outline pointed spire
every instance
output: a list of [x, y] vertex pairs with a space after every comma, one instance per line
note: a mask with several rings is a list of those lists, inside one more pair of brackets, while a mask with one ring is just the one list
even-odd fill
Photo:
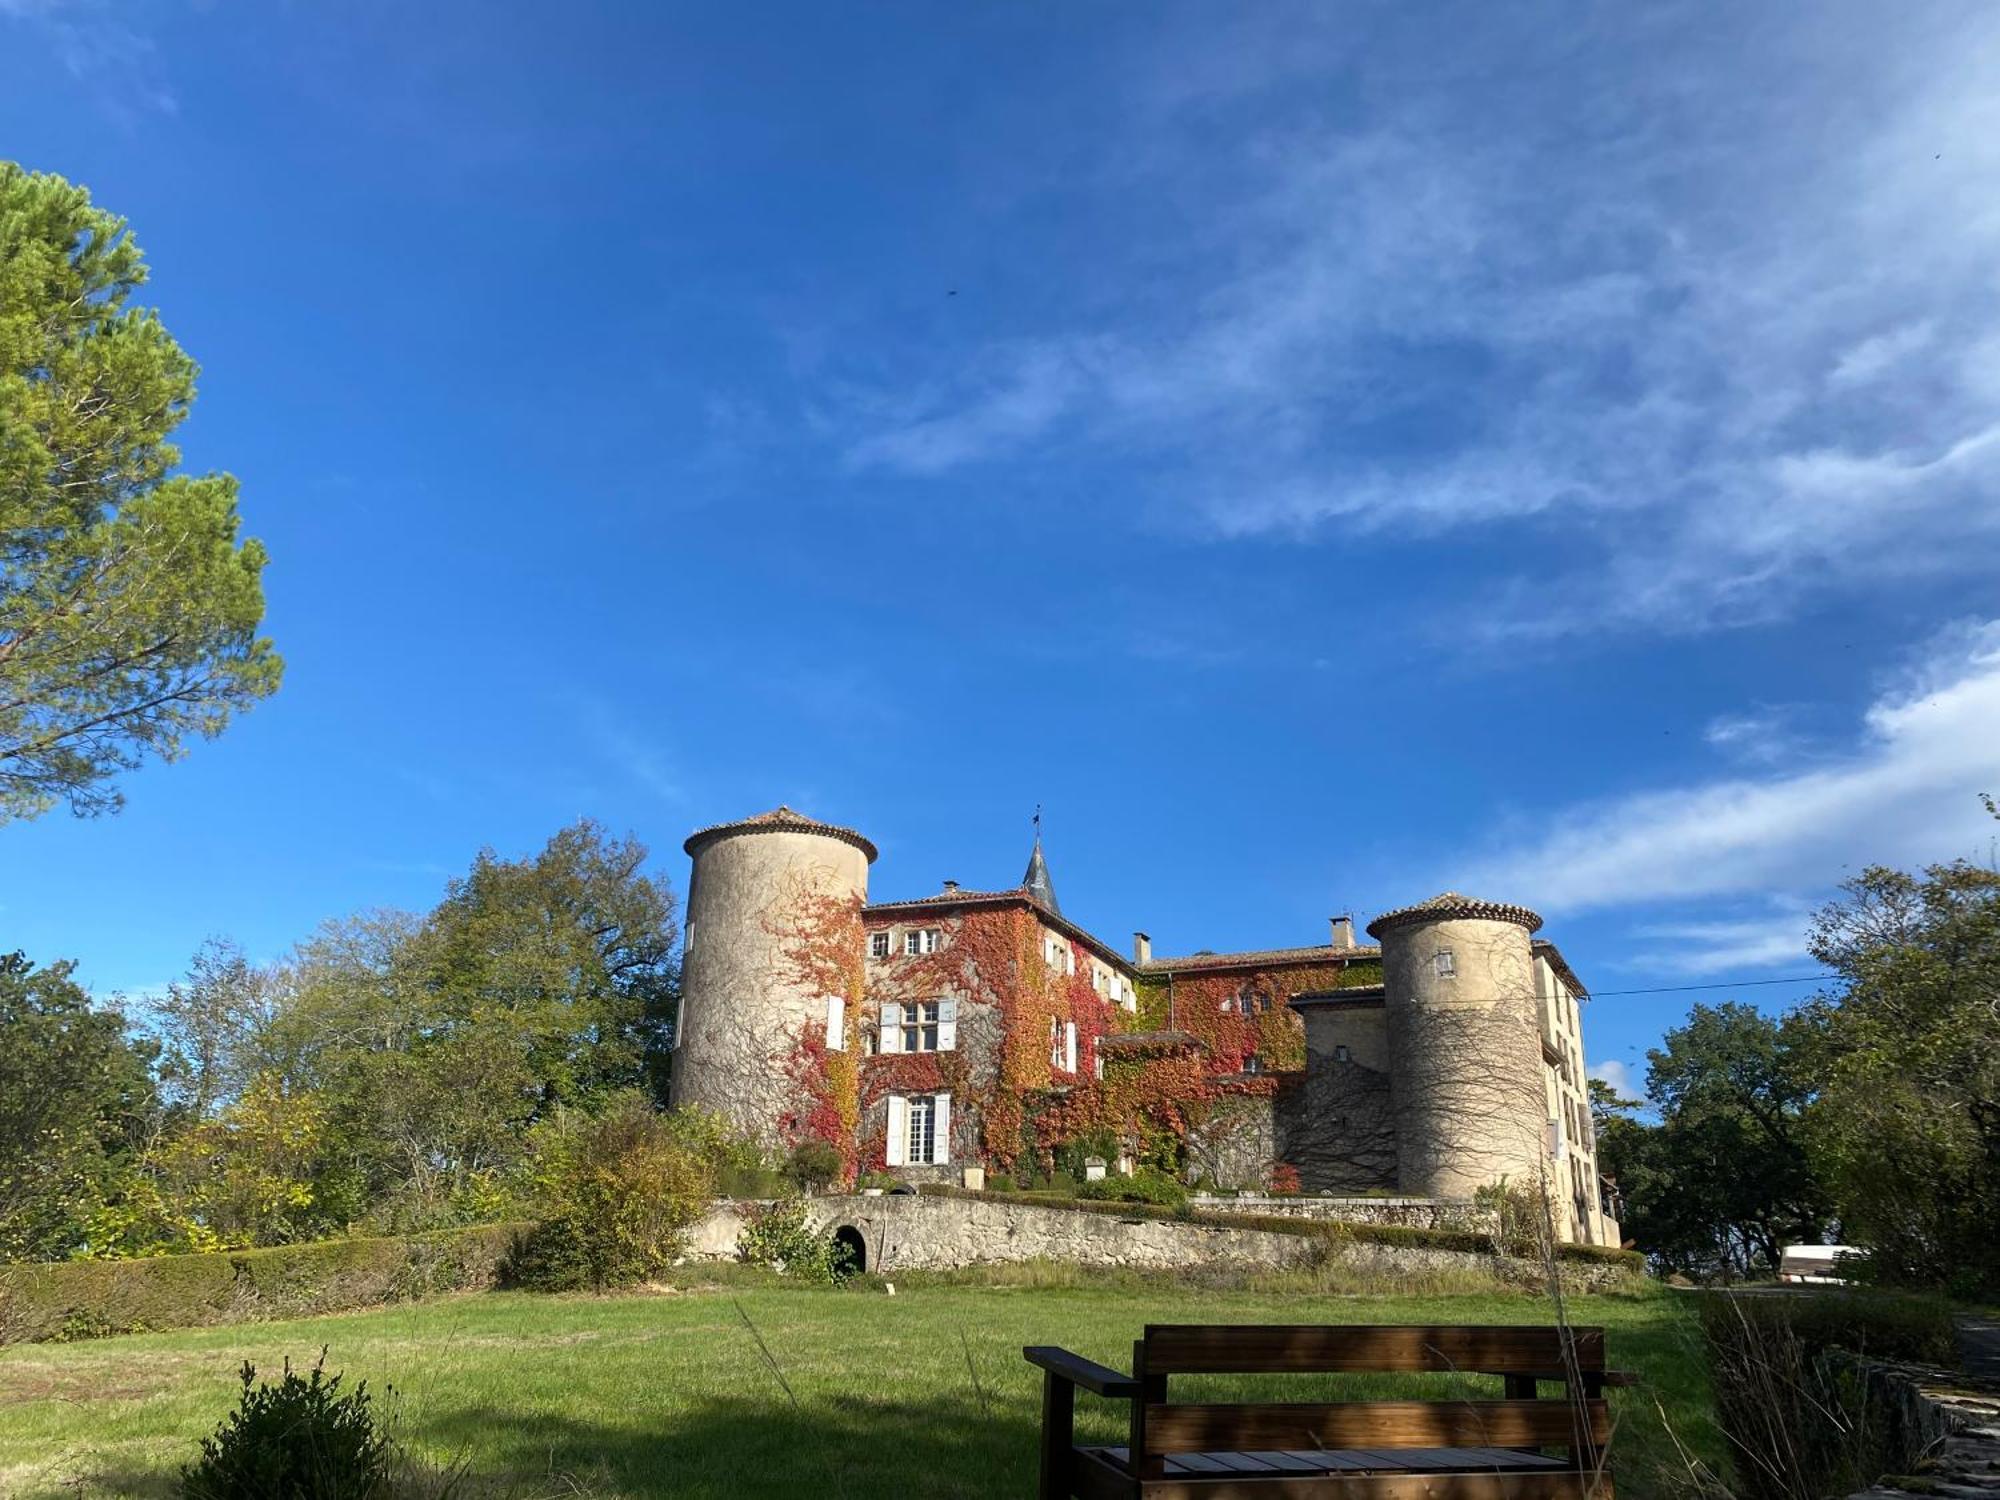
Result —
[[1033, 819], [1035, 834], [1033, 851], [1022, 883], [1031, 899], [1055, 914], [1060, 915], [1060, 908], [1043, 854], [1041, 839], [1041, 810], [1038, 804]]

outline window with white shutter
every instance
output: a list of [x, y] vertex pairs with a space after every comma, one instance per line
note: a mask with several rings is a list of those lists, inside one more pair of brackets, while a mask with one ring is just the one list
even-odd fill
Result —
[[894, 1002], [886, 1002], [881, 1005], [878, 1020], [878, 1051], [884, 1055], [901, 1052], [901, 1004]]
[[917, 929], [906, 932], [904, 936], [904, 951], [907, 956], [918, 956], [929, 954], [935, 951], [938, 945], [939, 933], [938, 929]]
[[1064, 1069], [1072, 1074], [1076, 1071], [1077, 1059], [1077, 1028], [1073, 1021], [1065, 1022], [1064, 1033]]
[[887, 1100], [888, 1111], [884, 1161], [890, 1166], [907, 1165], [908, 1117], [908, 1102], [902, 1095], [890, 1094]]
[[827, 996], [826, 1001], [826, 1046], [832, 1050], [845, 1050], [845, 999], [840, 996]]
[[947, 1091], [933, 1095], [935, 1136], [932, 1163], [938, 1165], [948, 1164], [951, 1159], [950, 1145], [951, 1133], [951, 1096]]
[[1062, 1043], [1061, 1022], [1052, 1018], [1050, 1024], [1050, 1032], [1049, 1039], [1051, 1068], [1060, 1068], [1062, 1064]]
[[954, 1051], [956, 1047], [956, 1029], [957, 1003], [956, 999], [948, 997], [938, 1001], [937, 1051]]
[[873, 932], [870, 936], [870, 957], [877, 959], [884, 959], [890, 956], [892, 937], [891, 933], [885, 930]]

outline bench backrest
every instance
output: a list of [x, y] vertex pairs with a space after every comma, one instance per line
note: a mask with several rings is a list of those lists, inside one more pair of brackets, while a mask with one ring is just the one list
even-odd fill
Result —
[[1145, 1366], [1152, 1374], [1205, 1373], [1454, 1372], [1567, 1380], [1572, 1369], [1583, 1375], [1605, 1370], [1604, 1332], [1602, 1327], [1354, 1325], [1146, 1325], [1143, 1343]]
[[[1147, 1467], [1162, 1454], [1228, 1451], [1564, 1446], [1579, 1458], [1596, 1454], [1609, 1440], [1609, 1417], [1603, 1397], [1604, 1341], [1602, 1328], [1273, 1325], [1149, 1325], [1134, 1350], [1134, 1374], [1142, 1391], [1132, 1410], [1131, 1452]], [[1453, 1372], [1506, 1377], [1506, 1399], [1389, 1400], [1335, 1403], [1173, 1403], [1168, 1400], [1167, 1376], [1190, 1373], [1318, 1373], [1326, 1372]], [[1535, 1400], [1535, 1381], [1581, 1381], [1571, 1400]]]

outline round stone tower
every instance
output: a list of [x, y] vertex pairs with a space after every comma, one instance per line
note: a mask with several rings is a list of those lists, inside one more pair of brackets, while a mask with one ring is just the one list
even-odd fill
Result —
[[1547, 1108], [1530, 936], [1542, 919], [1526, 908], [1445, 893], [1420, 904], [1385, 913], [1366, 929], [1381, 942], [1400, 1190], [1411, 1195], [1460, 1199], [1504, 1177], [1512, 1184], [1533, 1185], [1541, 1176]]
[[683, 845], [693, 862], [688, 894], [681, 1009], [672, 1070], [672, 1102], [718, 1110], [739, 1129], [774, 1147], [779, 1144], [779, 1117], [798, 1105], [799, 1086], [788, 1073], [804, 1023], [829, 1021], [829, 999], [841, 998], [841, 974], [855, 971], [861, 960], [859, 906], [866, 898], [868, 868], [877, 855], [873, 844], [853, 830], [825, 824], [782, 807], [770, 812], [697, 831]]

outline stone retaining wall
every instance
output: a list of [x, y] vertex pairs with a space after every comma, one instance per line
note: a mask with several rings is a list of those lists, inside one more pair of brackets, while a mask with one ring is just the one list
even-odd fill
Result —
[[1391, 1225], [1427, 1229], [1448, 1229], [1492, 1233], [1498, 1229], [1497, 1216], [1470, 1201], [1403, 1197], [1359, 1197], [1244, 1195], [1195, 1195], [1191, 1205], [1205, 1211], [1291, 1217], [1322, 1221]]
[[[1543, 1272], [1533, 1263], [1480, 1252], [1356, 1240], [1333, 1241], [1314, 1235], [958, 1196], [824, 1196], [808, 1200], [813, 1221], [827, 1235], [847, 1231], [860, 1240], [867, 1271], [889, 1274], [910, 1269], [941, 1270], [973, 1265], [1051, 1261], [1093, 1266], [1171, 1270], [1210, 1267], [1275, 1270], [1336, 1261], [1360, 1275], [1405, 1276], [1468, 1273], [1525, 1282], [1538, 1282]], [[690, 1253], [701, 1258], [732, 1258], [743, 1221], [743, 1206], [722, 1203], [696, 1228]], [[1565, 1262], [1564, 1282], [1575, 1290], [1627, 1283], [1631, 1273], [1620, 1266]]]
[[1889, 1476], [1848, 1500], [1903, 1500], [1913, 1496], [2000, 1497], [2000, 1393], [1968, 1389], [1964, 1377], [1927, 1367], [1892, 1364], [1838, 1354], [1834, 1356], [1863, 1383], [1871, 1421], [1882, 1423], [1893, 1460], [1904, 1473]]

